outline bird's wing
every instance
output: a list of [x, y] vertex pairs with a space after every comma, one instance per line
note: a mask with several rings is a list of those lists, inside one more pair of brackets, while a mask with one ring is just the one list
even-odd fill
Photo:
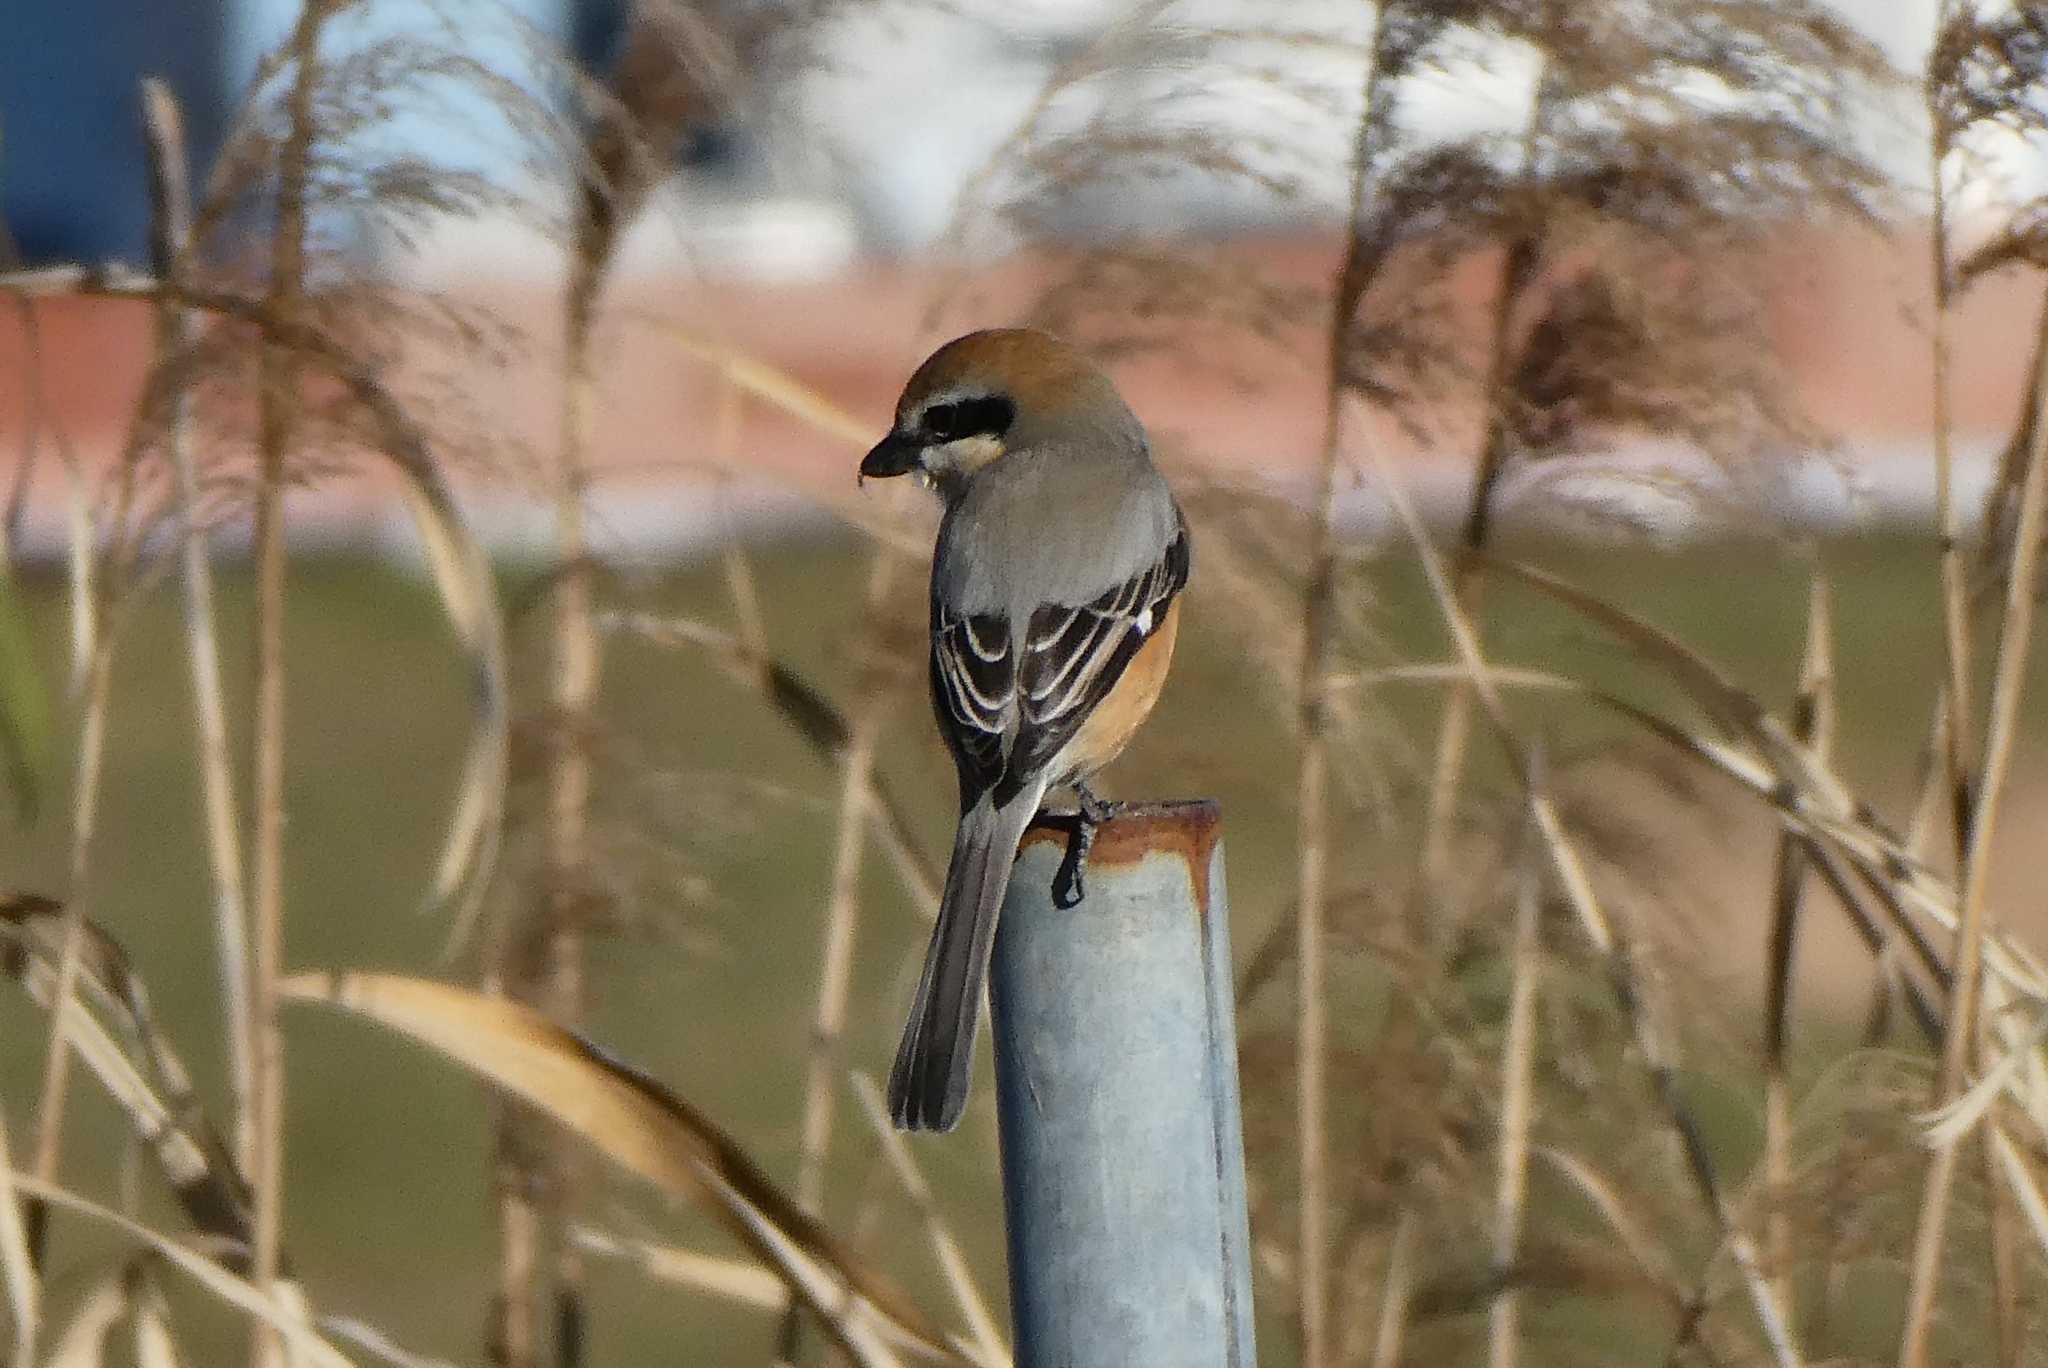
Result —
[[931, 692], [940, 728], [960, 772], [961, 806], [963, 813], [1002, 776], [1016, 697], [1016, 668], [1008, 620], [1000, 614], [953, 615], [934, 600], [932, 613]]
[[1034, 609], [1021, 635], [1001, 614], [954, 615], [934, 603], [931, 675], [935, 710], [961, 773], [963, 810], [992, 788], [996, 806], [1004, 806], [1059, 752], [1121, 676], [1135, 652], [1161, 624], [1172, 601], [1188, 581], [1190, 559], [1184, 524], [1155, 563], [1085, 604], [1044, 604]]

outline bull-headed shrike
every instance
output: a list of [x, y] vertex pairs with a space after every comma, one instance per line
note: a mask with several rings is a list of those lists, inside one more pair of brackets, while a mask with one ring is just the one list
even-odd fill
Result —
[[[1191, 568], [1186, 520], [1150, 457], [1146, 434], [1107, 376], [1073, 348], [1043, 331], [1006, 329], [972, 333], [940, 347], [912, 376], [898, 401], [893, 429], [860, 463], [863, 478], [919, 473], [945, 504], [930, 576], [931, 688], [937, 722], [957, 766], [961, 812], [938, 917], [889, 1085], [890, 1110], [899, 1128], [945, 1131], [956, 1126], [969, 1090], [975, 1032], [999, 913], [1023, 833], [1050, 788], [1072, 784], [1081, 796], [1083, 836], [1105, 809], [1084, 784], [1120, 753], [1159, 698], [1175, 645], [1179, 599]], [[1076, 897], [1085, 842], [1062, 871]]]

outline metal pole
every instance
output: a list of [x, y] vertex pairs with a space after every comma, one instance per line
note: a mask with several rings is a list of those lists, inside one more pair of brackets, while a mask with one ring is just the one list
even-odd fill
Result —
[[991, 977], [995, 1054], [1017, 1368], [1124, 1368], [1145, 1363], [1190, 1368], [1254, 1368], [1249, 1248], [1220, 812], [1215, 802], [1197, 801], [1131, 808], [1100, 827], [1086, 869], [1086, 897], [1069, 909], [1055, 907], [1050, 892], [1073, 819], [1041, 815], [1024, 839], [999, 925]]

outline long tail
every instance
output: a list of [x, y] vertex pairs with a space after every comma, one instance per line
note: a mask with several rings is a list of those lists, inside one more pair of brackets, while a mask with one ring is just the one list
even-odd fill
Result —
[[950, 861], [946, 884], [915, 999], [889, 1079], [889, 1109], [899, 1129], [949, 1131], [958, 1123], [969, 1089], [979, 1011], [998, 918], [1022, 834], [1038, 807], [1044, 785], [1032, 785], [997, 809], [987, 794], [962, 817]]

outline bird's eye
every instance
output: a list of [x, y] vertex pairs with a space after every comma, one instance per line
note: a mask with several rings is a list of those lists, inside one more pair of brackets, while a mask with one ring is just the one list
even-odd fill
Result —
[[939, 442], [949, 442], [972, 436], [1001, 436], [1014, 422], [1015, 408], [1011, 400], [1001, 396], [989, 396], [933, 405], [922, 416], [922, 426], [930, 438]]

